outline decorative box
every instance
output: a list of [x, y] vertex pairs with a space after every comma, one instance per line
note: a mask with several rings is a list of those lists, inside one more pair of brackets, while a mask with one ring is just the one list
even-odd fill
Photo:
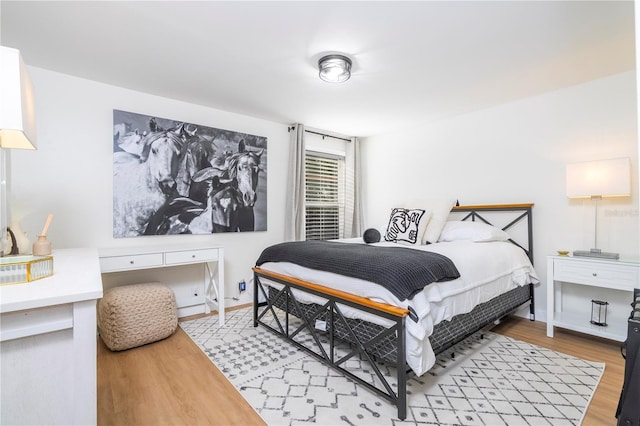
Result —
[[19, 256], [10, 256], [0, 257], [0, 285], [26, 283], [51, 276], [53, 275], [53, 256], [47, 256], [17, 255]]

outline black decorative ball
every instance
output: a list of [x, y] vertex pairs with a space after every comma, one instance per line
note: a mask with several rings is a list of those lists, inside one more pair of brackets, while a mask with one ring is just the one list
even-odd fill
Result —
[[379, 242], [381, 238], [381, 234], [380, 233], [377, 229], [373, 228], [369, 228], [364, 232], [363, 237], [364, 242], [368, 244], [369, 243], [375, 243]]

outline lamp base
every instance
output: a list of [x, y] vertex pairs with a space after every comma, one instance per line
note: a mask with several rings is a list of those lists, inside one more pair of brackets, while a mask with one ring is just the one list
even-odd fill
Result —
[[610, 259], [619, 259], [619, 253], [604, 252], [600, 249], [593, 248], [588, 251], [584, 250], [577, 250], [573, 252], [573, 256], [582, 257], [590, 257]]

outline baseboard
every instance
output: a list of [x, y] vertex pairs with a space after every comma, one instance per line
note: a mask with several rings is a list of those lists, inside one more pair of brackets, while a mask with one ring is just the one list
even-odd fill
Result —
[[205, 313], [205, 307], [204, 303], [200, 304], [191, 306], [179, 307], [177, 308], [177, 312], [178, 318], [181, 318], [189, 316], [201, 314]]

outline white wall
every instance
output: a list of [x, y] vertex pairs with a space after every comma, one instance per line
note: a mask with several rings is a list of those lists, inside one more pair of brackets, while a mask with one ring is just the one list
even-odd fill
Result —
[[[54, 248], [88, 247], [155, 246], [193, 242], [222, 246], [225, 250], [226, 294], [237, 297], [237, 281], [251, 278], [251, 269], [263, 248], [282, 239], [284, 225], [283, 216], [286, 174], [289, 138], [286, 125], [172, 100], [36, 68], [29, 68], [36, 95], [38, 151], [11, 150], [9, 208], [12, 218], [20, 220], [22, 227], [33, 241], [41, 230], [48, 213], [54, 213], [54, 218], [49, 231], [49, 237]], [[113, 109], [117, 109], [268, 137], [268, 227], [266, 232], [227, 233], [222, 234], [157, 236], [116, 239], [112, 238], [112, 183]], [[150, 278], [185, 281], [184, 289], [177, 289], [176, 296], [180, 299], [180, 292], [193, 287], [189, 281], [202, 282], [202, 269], [191, 270], [163, 271]], [[116, 274], [103, 277], [116, 283], [133, 282], [146, 278], [144, 274], [122, 275]], [[238, 301], [228, 300], [229, 305], [252, 302], [246, 291]]]
[[[39, 151], [11, 151], [10, 211], [34, 240], [50, 211], [55, 216], [49, 232], [54, 248], [80, 247], [161, 246], [172, 243], [195, 242], [224, 246], [226, 253], [226, 293], [237, 297], [237, 281], [250, 278], [250, 269], [263, 248], [283, 239], [286, 171], [289, 137], [285, 125], [158, 97], [36, 68], [29, 68], [35, 86]], [[635, 73], [624, 73], [582, 85], [435, 123], [369, 138], [362, 143], [363, 156], [366, 227], [383, 225], [392, 206], [409, 199], [420, 197], [455, 196], [464, 204], [534, 202], [535, 251], [536, 269], [543, 283], [546, 279], [545, 256], [559, 249], [589, 249], [593, 242], [593, 207], [590, 201], [574, 201], [566, 199], [564, 185], [565, 164], [578, 161], [626, 156], [632, 159], [633, 182], [631, 199], [601, 201], [599, 246], [627, 257], [638, 257], [638, 152], [636, 118]], [[162, 236], [112, 239], [112, 109], [119, 109], [268, 137], [268, 231], [200, 236]], [[181, 270], [171, 273], [164, 271], [150, 277], [184, 282], [179, 291], [187, 292], [203, 277], [200, 270]], [[105, 278], [106, 285], [143, 280], [147, 276], [114, 274]], [[536, 289], [538, 318], [545, 318], [544, 284]], [[229, 305], [251, 302], [247, 291], [238, 301], [228, 300]]]
[[616, 200], [604, 199], [600, 204], [598, 246], [604, 250], [620, 252], [623, 257], [638, 258], [640, 254], [638, 200], [638, 144], [637, 140], [635, 72], [628, 72], [524, 100], [435, 123], [366, 139], [363, 144], [365, 208], [365, 227], [378, 227], [386, 222], [390, 209], [414, 198], [453, 196], [462, 204], [519, 203], [533, 202], [535, 266], [543, 284], [536, 289], [537, 318], [544, 321], [546, 281], [545, 256], [560, 250], [590, 249], [593, 245], [594, 225], [594, 210], [591, 201], [568, 200], [565, 191], [565, 164], [573, 162], [630, 156], [632, 165], [632, 198]]

